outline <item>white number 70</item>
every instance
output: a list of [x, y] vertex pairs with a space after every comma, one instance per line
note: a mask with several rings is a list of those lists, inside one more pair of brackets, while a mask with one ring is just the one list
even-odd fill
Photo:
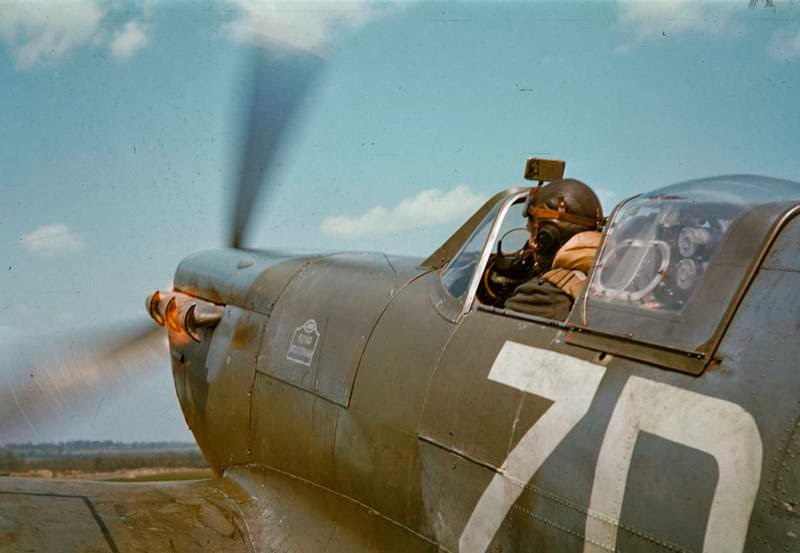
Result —
[[[709, 515], [704, 542], [704, 551], [742, 551], [761, 473], [762, 443], [753, 417], [736, 404], [632, 375], [621, 392], [604, 437], [596, 466], [589, 510], [594, 516], [587, 516], [583, 553], [616, 550], [617, 529], [627, 477], [638, 432], [644, 431], [712, 455], [717, 463], [719, 475]], [[506, 341], [488, 374], [490, 379], [555, 402], [526, 433], [501, 466], [482, 495], [460, 537], [459, 550], [463, 552], [481, 552], [485, 551], [523, 488], [566, 435], [586, 414], [605, 370], [602, 366], [558, 353]]]

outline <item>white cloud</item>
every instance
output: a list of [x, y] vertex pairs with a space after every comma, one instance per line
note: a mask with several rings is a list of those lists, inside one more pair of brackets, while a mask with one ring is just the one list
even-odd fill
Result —
[[377, 4], [362, 0], [301, 2], [258, 0], [229, 0], [235, 7], [235, 16], [232, 20], [223, 25], [223, 32], [237, 43], [253, 43], [276, 44], [296, 49], [318, 51], [329, 45], [338, 31], [360, 27], [391, 8], [390, 4]]
[[775, 33], [771, 42], [769, 50], [771, 55], [775, 58], [788, 61], [800, 59], [800, 30], [795, 32], [783, 30]]
[[733, 16], [739, 6], [729, 2], [709, 2], [678, 0], [666, 0], [644, 1], [625, 1], [617, 4], [617, 16], [619, 25], [633, 33], [633, 41], [618, 46], [618, 50], [628, 50], [634, 45], [657, 37], [669, 37], [683, 33], [701, 33], [713, 35], [729, 34], [737, 29], [733, 21]]
[[[52, 63], [66, 58], [76, 49], [83, 46], [108, 47], [112, 55], [119, 59], [127, 58], [148, 44], [147, 26], [140, 21], [130, 20], [112, 33], [108, 26], [119, 20], [110, 16], [93, 0], [44, 1], [38, 0], [14, 0], [7, 2], [0, 0], [0, 42], [5, 42], [20, 69], [28, 69], [36, 65]], [[152, 2], [145, 2], [142, 6], [142, 16], [146, 22], [152, 17]]]
[[115, 33], [109, 45], [110, 50], [114, 57], [122, 59], [130, 57], [138, 50], [147, 45], [149, 39], [143, 27], [139, 22], [133, 21], [128, 21], [123, 28]]
[[54, 256], [67, 253], [73, 253], [82, 250], [84, 245], [82, 241], [67, 225], [61, 224], [43, 225], [42, 226], [22, 236], [21, 242], [25, 248], [34, 253], [46, 256]]
[[402, 200], [398, 205], [388, 209], [382, 206], [376, 206], [358, 216], [334, 216], [325, 218], [319, 227], [324, 234], [338, 238], [353, 239], [370, 236], [387, 235], [405, 231], [421, 229], [464, 219], [482, 204], [482, 198], [475, 194], [466, 186], [460, 185], [448, 191], [437, 189], [423, 190], [413, 197]]
[[104, 13], [94, 0], [73, 0], [69, 2], [20, 1], [0, 2], [0, 39], [8, 45], [19, 68], [26, 69], [38, 64], [52, 62], [64, 58], [75, 48], [90, 43], [97, 32]]

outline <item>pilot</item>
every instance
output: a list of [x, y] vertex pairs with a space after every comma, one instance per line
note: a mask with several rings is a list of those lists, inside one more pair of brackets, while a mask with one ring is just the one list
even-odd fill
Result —
[[603, 218], [601, 205], [596, 195], [589, 186], [579, 180], [566, 178], [536, 187], [531, 190], [524, 213], [528, 219], [529, 247], [533, 252], [535, 277], [517, 287], [505, 303], [505, 307], [520, 312], [558, 320], [566, 319], [575, 300], [583, 289], [600, 241]]

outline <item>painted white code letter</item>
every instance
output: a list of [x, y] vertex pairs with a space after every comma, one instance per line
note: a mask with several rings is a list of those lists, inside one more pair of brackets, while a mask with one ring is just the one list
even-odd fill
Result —
[[707, 523], [703, 551], [734, 553], [743, 550], [750, 518], [761, 477], [762, 443], [754, 418], [741, 407], [733, 403], [632, 375], [624, 387], [613, 413], [600, 450], [590, 502], [590, 511], [602, 517], [587, 517], [584, 553], [603, 552], [616, 549], [617, 525], [603, 520], [619, 521], [627, 478], [638, 433], [643, 431], [712, 455], [718, 465], [718, 480]]
[[511, 452], [481, 497], [460, 537], [458, 549], [462, 552], [482, 552], [486, 550], [510, 509], [528, 482], [567, 434], [586, 414], [605, 371], [604, 367], [566, 355], [507, 341], [501, 349], [490, 370], [489, 379], [550, 400], [555, 402], [525, 434]]

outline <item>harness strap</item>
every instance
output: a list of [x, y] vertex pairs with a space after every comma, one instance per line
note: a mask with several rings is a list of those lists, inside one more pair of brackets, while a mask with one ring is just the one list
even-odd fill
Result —
[[581, 271], [576, 269], [570, 270], [560, 268], [554, 269], [545, 273], [542, 278], [565, 292], [574, 301], [581, 293], [586, 283], [587, 278], [586, 274]]
[[538, 195], [543, 187], [541, 181], [538, 186], [530, 190], [525, 209], [525, 215], [529, 217], [534, 217], [545, 219], [554, 219], [561, 220], [589, 228], [593, 230], [599, 229], [602, 223], [599, 209], [594, 218], [580, 216], [573, 214], [567, 212], [566, 199], [562, 196], [558, 198], [558, 209], [554, 210], [543, 207], [537, 207], [535, 203]]
[[531, 206], [528, 211], [528, 215], [543, 219], [557, 219], [593, 229], [599, 228], [600, 224], [597, 219], [570, 214], [564, 210], [554, 210], [547, 208]]

